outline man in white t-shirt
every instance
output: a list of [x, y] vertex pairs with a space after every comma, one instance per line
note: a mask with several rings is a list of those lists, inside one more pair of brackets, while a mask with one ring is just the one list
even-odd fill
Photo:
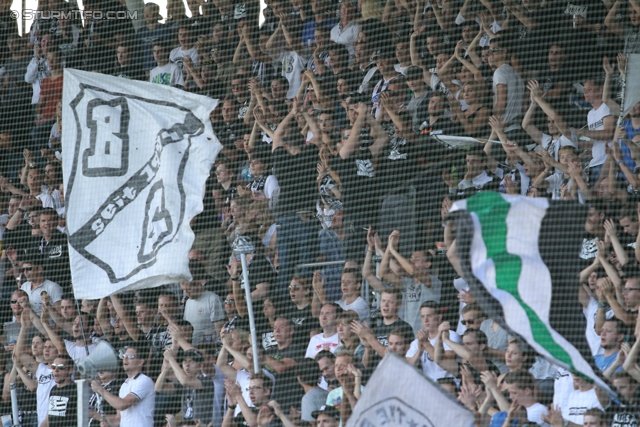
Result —
[[[456, 370], [456, 365], [455, 354], [450, 347], [443, 343], [440, 339], [439, 326], [442, 322], [442, 313], [441, 309], [435, 301], [426, 301], [421, 304], [420, 313], [423, 328], [416, 335], [416, 339], [411, 343], [406, 355], [407, 360], [414, 365], [420, 362], [425, 375], [435, 381], [441, 378], [454, 376], [446, 370]], [[443, 355], [439, 363], [435, 361], [435, 349], [441, 345], [443, 350]], [[460, 342], [460, 337], [454, 331], [449, 332], [450, 339], [456, 342]]]
[[192, 345], [197, 345], [205, 341], [210, 342], [217, 337], [226, 319], [226, 314], [221, 301], [218, 295], [210, 291], [206, 291], [204, 287], [206, 280], [200, 278], [194, 277], [195, 281], [182, 283], [179, 285], [183, 291], [189, 298], [185, 304], [184, 317], [194, 328], [192, 340]]
[[591, 148], [592, 159], [589, 164], [590, 172], [590, 180], [593, 184], [597, 181], [603, 166], [607, 157], [606, 148], [608, 142], [612, 140], [615, 130], [616, 117], [611, 112], [609, 108], [602, 100], [603, 83], [598, 79], [591, 79], [584, 82], [584, 100], [593, 106], [589, 112], [587, 118], [588, 129], [572, 129], [575, 134], [579, 137], [586, 137], [579, 139], [581, 148], [587, 149]]
[[568, 396], [566, 404], [561, 407], [562, 415], [563, 419], [572, 423], [579, 425], [583, 425], [584, 418], [583, 415], [588, 409], [595, 408], [603, 410], [603, 406], [599, 399], [594, 385], [579, 377], [573, 374], [572, 374], [574, 386], [574, 389]]
[[175, 48], [171, 51], [169, 56], [170, 62], [179, 66], [183, 74], [183, 75], [187, 73], [182, 59], [189, 56], [194, 67], [197, 67], [198, 63], [198, 53], [196, 49], [193, 45], [193, 34], [190, 26], [183, 25], [178, 29], [178, 39], [180, 46]]
[[548, 414], [548, 409], [536, 399], [536, 383], [534, 377], [524, 370], [516, 370], [506, 374], [502, 382], [503, 386], [503, 390], [507, 390], [512, 403], [523, 406], [526, 409], [528, 421], [535, 423], [542, 426], [550, 426], [542, 420], [542, 416]]
[[140, 345], [133, 344], [124, 352], [123, 368], [127, 378], [120, 388], [117, 396], [104, 389], [99, 380], [94, 380], [91, 384], [92, 390], [102, 396], [120, 414], [120, 426], [143, 427], [153, 427], [153, 415], [155, 404], [155, 393], [153, 380], [142, 373], [145, 362], [145, 353]]
[[493, 91], [494, 95], [493, 108], [493, 114], [496, 116], [502, 116], [505, 124], [505, 133], [509, 136], [510, 132], [519, 130], [521, 121], [524, 89], [524, 83], [522, 79], [508, 61], [509, 55], [505, 45], [498, 37], [491, 40], [488, 62], [490, 66], [495, 70], [493, 76]]
[[50, 304], [52, 304], [56, 311], [60, 311], [62, 295], [62, 290], [59, 285], [49, 280], [45, 279], [43, 272], [44, 268], [40, 257], [34, 256], [23, 262], [21, 268], [23, 270], [27, 280], [20, 288], [26, 292], [29, 299], [29, 303], [32, 310], [39, 316], [42, 315], [43, 297], [48, 298]]
[[169, 61], [168, 52], [168, 45], [163, 41], [157, 41], [153, 47], [153, 54], [158, 66], [154, 68], [150, 71], [150, 82], [175, 87], [175, 86], [184, 86], [184, 80], [183, 73], [180, 67]]
[[[90, 334], [88, 331], [90, 328], [88, 316], [84, 314], [81, 316], [76, 316], [73, 323], [72, 330], [73, 340], [62, 339], [55, 330], [50, 325], [48, 321], [42, 322], [42, 325], [51, 339], [60, 354], [68, 354], [76, 365], [86, 359], [93, 350], [96, 345], [91, 342], [89, 338]], [[43, 315], [48, 316], [48, 311], [53, 309], [49, 306], [43, 306]], [[83, 326], [85, 331], [83, 332]], [[87, 340], [85, 343], [85, 337]]]
[[308, 345], [306, 352], [305, 357], [313, 359], [321, 350], [328, 350], [334, 352], [340, 344], [337, 331], [336, 318], [338, 312], [343, 310], [336, 303], [325, 303], [320, 310], [319, 321], [323, 331], [322, 333], [312, 336]]

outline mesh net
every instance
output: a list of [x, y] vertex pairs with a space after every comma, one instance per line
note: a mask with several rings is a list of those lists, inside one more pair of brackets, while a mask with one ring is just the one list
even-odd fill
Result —
[[[579, 425], [598, 417], [607, 425], [636, 425], [637, 355], [635, 324], [640, 300], [638, 236], [638, 107], [618, 120], [625, 81], [637, 78], [628, 56], [640, 52], [638, 0], [502, 0], [386, 0], [322, 0], [218, 1], [172, 0], [165, 4], [108, 0], [56, 1], [35, 6], [0, 3], [0, 241], [0, 313], [4, 327], [0, 366], [5, 385], [0, 415], [12, 414], [7, 384], [17, 383], [18, 413], [22, 426], [73, 426], [78, 408], [72, 377], [95, 377], [88, 406], [90, 426], [284, 425], [345, 424], [381, 360], [389, 351], [401, 355], [423, 373], [477, 414], [476, 425], [502, 425], [506, 416], [537, 423], [569, 421]], [[211, 126], [222, 147], [204, 185], [203, 210], [190, 223], [195, 239], [187, 258], [193, 280], [120, 292], [101, 299], [75, 299], [74, 288], [112, 289], [105, 279], [73, 284], [69, 242], [64, 176], [84, 162], [103, 165], [115, 183], [123, 173], [111, 169], [113, 154], [134, 155], [117, 144], [123, 140], [111, 114], [78, 121], [61, 101], [66, 68], [167, 86], [220, 101], [210, 115]], [[505, 330], [464, 279], [453, 223], [448, 215], [453, 203], [486, 191], [574, 203], [568, 214], [549, 217], [551, 270], [581, 271], [567, 279], [571, 289], [550, 302], [552, 323], [560, 324], [598, 373], [611, 379], [618, 398], [595, 393], [593, 384], [544, 359], [519, 338]], [[92, 131], [92, 159], [64, 157], [62, 132], [63, 120]], [[105, 245], [115, 258], [126, 256], [130, 236], [116, 234]], [[187, 118], [183, 127], [164, 128], [159, 139], [165, 147], [190, 132]], [[563, 243], [577, 223], [582, 241], [580, 251], [565, 250]], [[162, 200], [152, 216], [168, 224]], [[244, 260], [237, 242], [253, 244]], [[86, 363], [87, 353], [97, 355], [93, 371]], [[578, 204], [589, 207], [583, 230], [581, 211]], [[162, 86], [144, 86], [150, 96]], [[139, 221], [122, 210], [126, 222]], [[187, 252], [171, 254], [178, 263]]]

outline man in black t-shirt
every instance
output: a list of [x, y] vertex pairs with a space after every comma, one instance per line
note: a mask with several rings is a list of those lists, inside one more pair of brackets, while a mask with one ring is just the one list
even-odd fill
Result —
[[365, 351], [362, 362], [365, 368], [375, 368], [380, 360], [386, 355], [389, 344], [389, 336], [391, 332], [402, 334], [408, 339], [414, 336], [412, 327], [406, 322], [399, 318], [398, 314], [402, 304], [402, 295], [400, 290], [396, 288], [390, 287], [384, 289], [381, 294], [380, 305], [380, 309], [383, 319], [382, 324], [373, 328], [372, 330], [358, 322], [352, 322], [352, 329], [361, 339], [365, 347]]
[[[89, 399], [89, 427], [99, 427], [101, 423], [101, 420], [105, 419], [110, 423], [114, 423], [116, 422], [115, 418], [117, 414], [117, 410], [110, 405], [100, 394], [94, 392]], [[118, 372], [102, 371], [99, 374], [99, 379], [102, 387], [111, 393], [117, 395], [121, 386], [123, 381], [118, 376]]]
[[[291, 126], [298, 111], [295, 102], [294, 107], [278, 126], [272, 142], [272, 159], [273, 169], [280, 188], [277, 209], [278, 236], [277, 236], [279, 264], [278, 287], [280, 293], [285, 293], [295, 270], [297, 264], [315, 262], [318, 247], [317, 242], [318, 226], [315, 217], [315, 209], [317, 190], [317, 164], [319, 160], [319, 148], [312, 143], [305, 146], [305, 139], [296, 126]], [[303, 269], [301, 275], [307, 275], [307, 271]]]
[[268, 350], [264, 362], [265, 366], [274, 373], [276, 380], [274, 394], [274, 398], [285, 408], [293, 406], [299, 409], [304, 391], [298, 382], [295, 373], [295, 367], [298, 361], [304, 358], [307, 343], [300, 345], [294, 342], [293, 338], [295, 330], [292, 322], [289, 318], [279, 317], [275, 320], [274, 329], [274, 337], [277, 343], [277, 347]]
[[41, 211], [39, 219], [39, 223], [42, 234], [32, 237], [31, 245], [28, 252], [42, 256], [43, 264], [47, 273], [47, 278], [61, 286], [65, 292], [71, 292], [71, 276], [69, 264], [69, 258], [67, 236], [57, 229], [58, 219], [58, 215], [55, 209], [50, 208], [46, 208]]
[[53, 376], [57, 386], [50, 391], [48, 414], [43, 425], [50, 427], [73, 427], [77, 425], [77, 390], [74, 383], [70, 380], [74, 368], [74, 364], [71, 358], [66, 355], [58, 355], [50, 366], [53, 372]]
[[248, 132], [245, 124], [238, 119], [239, 109], [239, 105], [235, 98], [230, 96], [224, 99], [221, 107], [223, 120], [213, 124], [213, 129], [223, 147], [221, 153], [232, 162], [239, 162], [246, 159], [246, 155], [237, 147], [242, 147], [244, 134]]

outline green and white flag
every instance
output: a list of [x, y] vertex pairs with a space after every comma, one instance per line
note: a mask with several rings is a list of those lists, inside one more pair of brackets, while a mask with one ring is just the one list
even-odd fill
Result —
[[585, 231], [586, 208], [578, 203], [549, 201], [545, 198], [534, 198], [490, 192], [480, 192], [472, 197], [454, 203], [450, 214], [456, 225], [456, 243], [464, 272], [473, 294], [487, 314], [524, 339], [534, 350], [551, 362], [592, 379], [600, 387], [610, 390], [606, 383], [596, 374], [585, 336], [585, 319], [577, 297], [579, 284], [578, 275], [579, 269], [578, 256]]

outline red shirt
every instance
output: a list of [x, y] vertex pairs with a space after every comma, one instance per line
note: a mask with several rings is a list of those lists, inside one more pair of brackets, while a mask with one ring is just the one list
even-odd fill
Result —
[[46, 77], [41, 83], [40, 101], [42, 102], [42, 107], [41, 114], [45, 120], [55, 120], [56, 116], [56, 108], [58, 101], [62, 100], [63, 81], [63, 77], [61, 76], [52, 81], [51, 77]]

